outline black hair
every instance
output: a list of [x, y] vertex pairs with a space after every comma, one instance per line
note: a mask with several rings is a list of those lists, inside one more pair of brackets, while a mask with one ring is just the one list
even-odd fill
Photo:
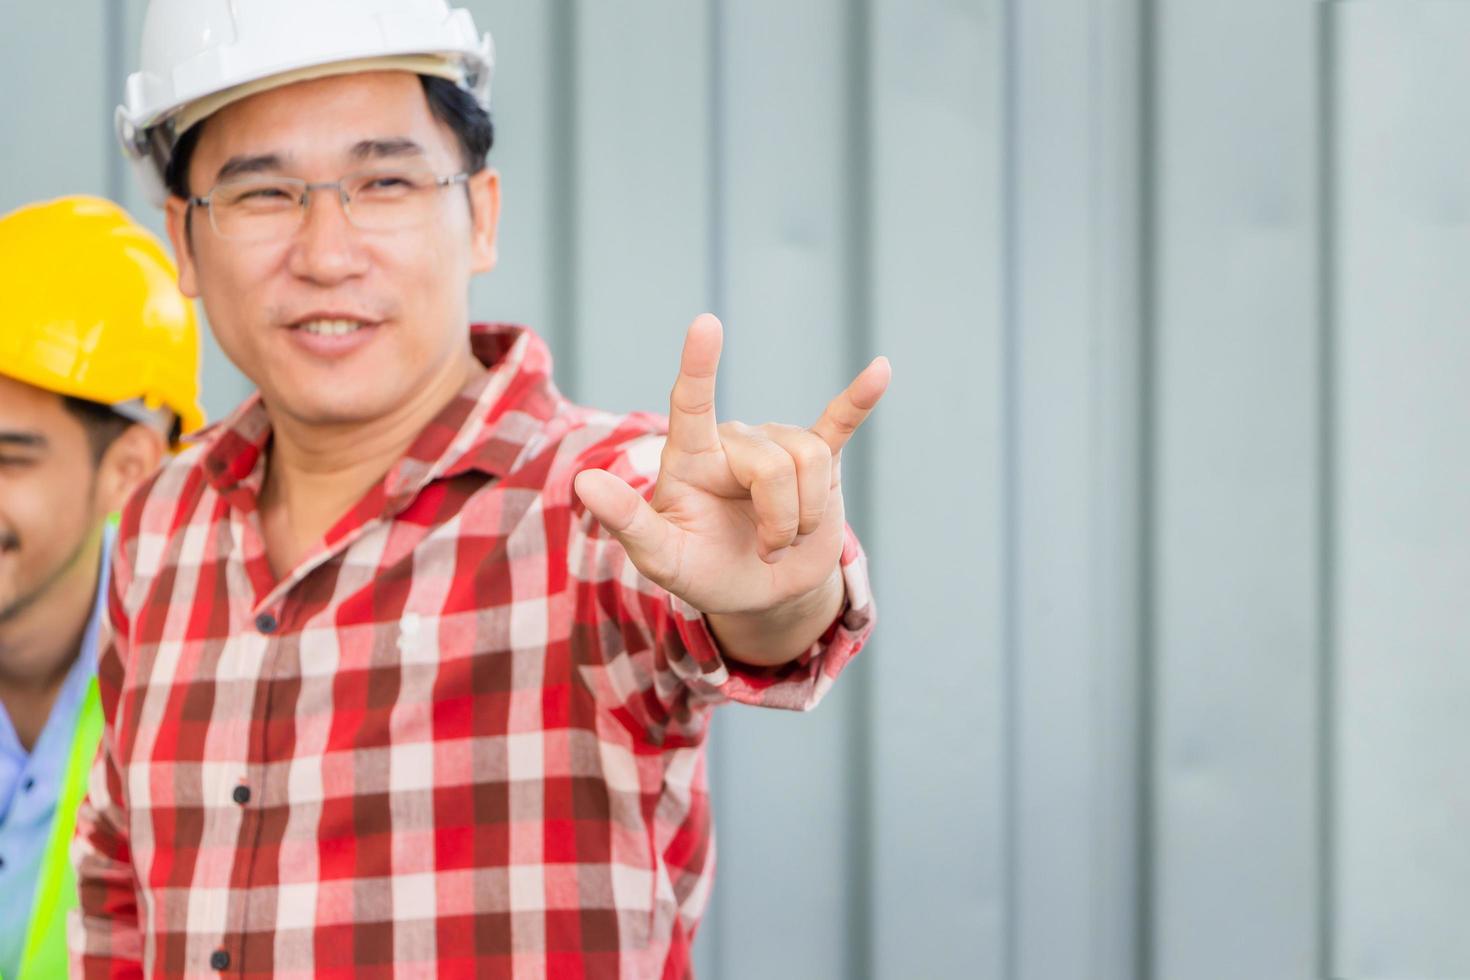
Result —
[[67, 411], [80, 422], [86, 433], [95, 465], [99, 465], [112, 444], [135, 423], [119, 414], [106, 405], [72, 396], [63, 396], [63, 404]]
[[[431, 113], [454, 132], [459, 144], [463, 170], [472, 174], [483, 170], [494, 141], [494, 129], [491, 117], [474, 96], [454, 83], [443, 78], [420, 75], [420, 79]], [[170, 193], [186, 200], [194, 196], [188, 182], [189, 165], [207, 120], [196, 125], [183, 134], [175, 146], [164, 173], [164, 181]]]
[[449, 127], [455, 134], [460, 146], [462, 169], [471, 174], [482, 172], [494, 142], [494, 127], [491, 117], [474, 96], [457, 85], [444, 79], [430, 76], [419, 76], [431, 112], [435, 118]]

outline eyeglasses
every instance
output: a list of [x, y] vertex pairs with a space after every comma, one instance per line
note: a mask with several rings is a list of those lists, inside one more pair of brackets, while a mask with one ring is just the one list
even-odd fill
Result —
[[466, 182], [470, 175], [463, 172], [442, 178], [429, 171], [379, 170], [347, 176], [338, 181], [312, 183], [297, 178], [268, 176], [231, 179], [218, 184], [205, 196], [188, 199], [191, 206], [207, 208], [214, 232], [231, 241], [260, 242], [290, 238], [302, 227], [314, 191], [335, 190], [350, 224], [364, 231], [400, 231], [420, 226], [431, 220], [439, 189]]

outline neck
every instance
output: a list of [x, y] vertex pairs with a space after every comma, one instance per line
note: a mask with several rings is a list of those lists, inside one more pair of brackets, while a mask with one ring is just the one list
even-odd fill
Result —
[[46, 584], [36, 598], [0, 621], [0, 698], [23, 746], [30, 751], [41, 732], [63, 684], [80, 651], [96, 598], [101, 559], [102, 529], [100, 524], [81, 544], [73, 556], [52, 581]]
[[261, 505], [269, 561], [278, 577], [292, 569], [313, 545], [397, 463], [423, 430], [482, 368], [467, 347], [462, 358], [454, 358], [433, 382], [424, 386], [415, 396], [386, 415], [365, 423], [315, 424], [272, 412], [272, 441]]

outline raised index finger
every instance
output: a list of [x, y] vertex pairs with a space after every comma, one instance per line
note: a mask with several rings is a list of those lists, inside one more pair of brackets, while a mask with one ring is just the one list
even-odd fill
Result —
[[865, 368], [842, 393], [830, 402], [811, 430], [827, 443], [834, 455], [840, 452], [854, 433], [864, 422], [883, 396], [891, 379], [891, 367], [886, 357], [878, 357]]
[[715, 412], [716, 379], [722, 344], [722, 325], [714, 315], [704, 314], [694, 320], [686, 335], [679, 372], [670, 399], [668, 447], [687, 453], [700, 453], [717, 449], [721, 447]]

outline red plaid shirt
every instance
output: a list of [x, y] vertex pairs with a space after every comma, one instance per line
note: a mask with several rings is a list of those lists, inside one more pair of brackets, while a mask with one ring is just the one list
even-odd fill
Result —
[[266, 561], [257, 505], [271, 429], [261, 402], [250, 400], [206, 441], [173, 461], [128, 506], [120, 529], [111, 598], [115, 638], [99, 664], [107, 729], [78, 827], [80, 926], [72, 931], [86, 975], [211, 973], [295, 976], [683, 977], [689, 973], [690, 945], [712, 885], [714, 856], [704, 748], [712, 707], [725, 700], [804, 710], [817, 702], [872, 629], [864, 558], [851, 534], [843, 556], [849, 605], [821, 643], [785, 669], [753, 670], [723, 659], [699, 613], [644, 579], [571, 493], [576, 472], [604, 467], [648, 491], [657, 471], [664, 421], [649, 415], [615, 416], [570, 405], [551, 384], [549, 352], [535, 335], [517, 327], [474, 327], [475, 353], [490, 368], [439, 414], [401, 460], [287, 577], [277, 582]]

